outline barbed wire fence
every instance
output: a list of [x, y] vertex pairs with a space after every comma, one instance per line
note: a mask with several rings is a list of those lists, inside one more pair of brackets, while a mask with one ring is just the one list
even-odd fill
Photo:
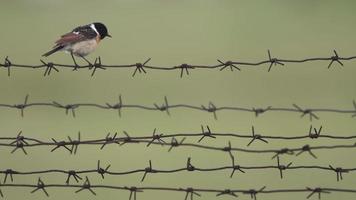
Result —
[[242, 67], [254, 67], [259, 66], [268, 65], [268, 72], [270, 72], [273, 66], [284, 66], [288, 63], [300, 64], [301, 63], [321, 61], [327, 61], [328, 63], [327, 68], [330, 69], [335, 62], [341, 66], [345, 66], [342, 61], [350, 61], [356, 59], [356, 56], [343, 57], [338, 54], [336, 50], [333, 50], [333, 54], [328, 57], [314, 57], [298, 59], [285, 59], [274, 57], [271, 54], [270, 50], [267, 50], [268, 55], [267, 59], [254, 62], [240, 61], [223, 61], [217, 58], [217, 64], [208, 65], [190, 64], [184, 63], [179, 65], [173, 66], [164, 66], [166, 67], [152, 65], [148, 65], [148, 62], [151, 61], [151, 57], [144, 62], [140, 62], [132, 64], [122, 64], [108, 65], [102, 64], [102, 59], [99, 57], [95, 59], [94, 63], [88, 63], [88, 65], [79, 66], [75, 64], [71, 65], [67, 64], [62, 64], [40, 60], [41, 64], [36, 65], [22, 64], [17, 64], [12, 61], [8, 56], [6, 56], [3, 63], [0, 63], [0, 67], [3, 67], [7, 69], [8, 76], [10, 76], [10, 69], [14, 68], [31, 69], [45, 69], [43, 76], [49, 76], [52, 71], [59, 72], [59, 68], [68, 68], [74, 71], [81, 69], [88, 69], [92, 71], [91, 76], [94, 76], [98, 69], [102, 70], [111, 69], [134, 69], [132, 76], [134, 77], [137, 73], [141, 73], [146, 74], [148, 70], [171, 71], [180, 71], [180, 77], [183, 77], [184, 73], [189, 76], [190, 70], [217, 70], [222, 71], [227, 69], [240, 71]]
[[168, 104], [168, 97], [164, 97], [164, 101], [161, 106], [157, 103], [153, 103], [152, 106], [137, 104], [129, 104], [123, 103], [123, 99], [120, 94], [117, 102], [101, 104], [93, 103], [77, 103], [63, 104], [56, 101], [48, 102], [37, 102], [29, 103], [29, 95], [26, 95], [23, 103], [17, 104], [8, 104], [0, 103], [0, 108], [5, 108], [19, 110], [22, 117], [24, 117], [24, 110], [33, 107], [44, 107], [60, 109], [64, 110], [67, 115], [71, 112], [72, 116], [76, 117], [76, 110], [80, 108], [92, 108], [104, 110], [117, 110], [119, 117], [122, 117], [122, 110], [127, 109], [133, 109], [151, 111], [157, 111], [166, 112], [170, 117], [170, 110], [175, 109], [181, 109], [201, 111], [213, 114], [215, 120], [218, 120], [217, 112], [225, 111], [244, 112], [253, 113], [257, 117], [268, 112], [276, 112], [299, 113], [301, 118], [308, 116], [311, 122], [314, 119], [319, 119], [319, 116], [315, 113], [321, 113], [344, 114], [351, 115], [351, 117], [356, 117], [356, 101], [352, 100], [351, 109], [323, 108], [315, 108], [307, 107], [305, 108], [294, 103], [289, 107], [280, 107], [268, 106], [264, 108], [253, 106], [249, 107], [227, 106], [216, 106], [213, 102], [209, 102], [208, 105], [199, 105], [201, 106], [179, 103], [181, 104]]
[[[306, 193], [306, 198], [308, 199], [314, 195], [318, 195], [318, 198], [321, 199], [321, 194], [342, 193], [356, 193], [355, 189], [330, 188], [314, 187], [309, 187], [293, 189], [273, 189], [269, 190], [264, 186], [258, 189], [234, 189], [198, 188], [189, 187], [187, 188], [159, 187], [149, 186], [145, 187], [129, 186], [101, 185], [97, 185], [91, 184], [87, 176], [85, 180], [82, 185], [62, 184], [45, 184], [40, 177], [36, 184], [1, 184], [1, 187], [24, 188], [29, 188], [33, 189], [30, 193], [34, 193], [38, 191], [42, 191], [46, 196], [49, 196], [48, 188], [71, 188], [76, 189], [74, 193], [78, 193], [83, 191], [87, 191], [94, 195], [98, 195], [94, 189], [120, 190], [129, 191], [129, 200], [137, 200], [137, 192], [152, 191], [157, 191], [180, 192], [185, 193], [184, 199], [187, 200], [188, 199], [193, 200], [193, 197], [200, 197], [203, 195], [200, 193], [212, 193], [216, 195], [216, 197], [228, 195], [234, 197], [238, 197], [237, 193], [250, 196], [252, 199], [257, 200], [257, 195], [266, 194], [294, 193]], [[0, 195], [3, 196], [3, 192], [0, 192]]]
[[[314, 158], [318, 157], [311, 151], [318, 150], [345, 149], [352, 149], [356, 148], [356, 144], [355, 141], [351, 144], [328, 145], [318, 146], [311, 146], [307, 144], [300, 147], [293, 148], [267, 149], [254, 149], [238, 147], [232, 147], [230, 140], [227, 145], [221, 147], [210, 145], [199, 144], [204, 138], [215, 139], [218, 137], [227, 137], [246, 138], [251, 140], [245, 145], [248, 147], [254, 142], [260, 141], [258, 142], [268, 143], [268, 140], [292, 140], [326, 138], [340, 140], [352, 140], [356, 138], [356, 136], [343, 136], [325, 135], [321, 134], [322, 126], [318, 129], [311, 126], [308, 135], [294, 136], [264, 136], [255, 132], [254, 127], [252, 127], [252, 135], [244, 135], [232, 133], [212, 133], [208, 125], [206, 131], [202, 125], [202, 133], [188, 133], [168, 134], [158, 133], [155, 128], [151, 136], [131, 136], [125, 131], [123, 132], [125, 136], [119, 138], [117, 133], [108, 133], [104, 138], [87, 140], [83, 140], [79, 131], [77, 139], [72, 139], [69, 135], [66, 140], [57, 140], [53, 138], [49, 141], [43, 141], [39, 139], [23, 136], [21, 130], [16, 137], [0, 137], [0, 141], [8, 141], [8, 143], [0, 142], [0, 148], [12, 148], [11, 154], [20, 149], [23, 153], [27, 155], [26, 148], [45, 146], [51, 147], [51, 152], [52, 152], [60, 148], [66, 149], [71, 154], [76, 154], [79, 145], [100, 146], [101, 151], [106, 145], [117, 145], [121, 146], [127, 144], [137, 144], [142, 143], [149, 147], [150, 145], [167, 146], [169, 153], [173, 148], [184, 147], [188, 147], [212, 151], [227, 152], [232, 158], [232, 152], [238, 152], [260, 154], [274, 154], [271, 159], [273, 159], [281, 155], [294, 155], [298, 156], [305, 152], [309, 153]], [[188, 136], [193, 138], [200, 137], [197, 143], [189, 143], [184, 141]], [[180, 141], [176, 137], [183, 137]], [[169, 142], [164, 141], [168, 138]]]
[[[96, 196], [96, 189], [121, 190], [129, 192], [129, 199], [137, 200], [137, 192], [156, 191], [179, 192], [184, 193], [184, 200], [202, 196], [202, 193], [212, 193], [218, 197], [227, 195], [233, 197], [241, 195], [249, 195], [252, 199], [257, 200], [257, 196], [262, 195], [284, 193], [304, 193], [307, 199], [316, 196], [320, 199], [322, 194], [341, 193], [356, 193], [356, 189], [352, 188], [317, 187], [285, 188], [268, 189], [264, 186], [253, 189], [220, 188], [172, 187], [163, 187], [152, 185], [142, 187], [138, 186], [125, 186], [92, 184], [87, 176], [98, 175], [103, 179], [108, 176], [124, 176], [134, 174], [142, 174], [141, 183], [153, 174], [174, 174], [182, 172], [223, 172], [227, 171], [230, 178], [239, 173], [252, 173], [256, 171], [262, 171], [268, 173], [277, 173], [282, 180], [287, 171], [296, 171], [303, 173], [307, 170], [314, 170], [320, 172], [331, 172], [336, 175], [336, 182], [342, 181], [345, 174], [353, 174], [356, 170], [356, 166], [350, 167], [329, 165], [295, 165], [291, 162], [283, 164], [280, 160], [283, 155], [297, 156], [306, 153], [315, 159], [319, 158], [315, 152], [319, 150], [346, 149], [356, 149], [356, 135], [341, 136], [336, 133], [332, 134], [322, 132], [322, 126], [318, 127], [310, 126], [307, 132], [296, 135], [281, 136], [265, 135], [257, 132], [253, 125], [250, 133], [228, 132], [213, 132], [209, 126], [201, 126], [201, 132], [177, 133], [159, 133], [156, 128], [150, 136], [133, 136], [124, 131], [124, 136], [118, 136], [117, 132], [108, 134], [101, 138], [83, 140], [80, 131], [75, 139], [69, 136], [64, 141], [53, 138], [47, 141], [37, 138], [24, 136], [21, 130], [16, 137], [0, 137], [0, 149], [10, 148], [12, 154], [20, 150], [27, 155], [29, 148], [49, 147], [51, 152], [62, 149], [76, 155], [79, 146], [97, 146], [101, 150], [110, 145], [120, 146], [125, 145], [143, 144], [147, 147], [153, 145], [167, 147], [168, 152], [179, 147], [184, 147], [223, 152], [229, 156], [231, 165], [221, 164], [214, 167], [204, 167], [193, 164], [192, 158], [188, 157], [183, 166], [165, 169], [154, 166], [152, 160], [148, 160], [148, 166], [122, 171], [113, 169], [110, 163], [104, 166], [98, 161], [95, 166], [87, 169], [71, 169], [51, 168], [22, 171], [12, 168], [0, 169], [0, 173], [4, 178], [0, 185], [0, 196], [4, 197], [3, 188], [29, 188], [31, 193], [41, 191], [48, 197], [50, 188], [58, 188], [75, 189], [75, 193], [86, 191]], [[149, 105], [124, 103], [121, 95], [112, 103], [74, 103], [64, 104], [57, 101], [47, 102], [29, 102], [29, 95], [27, 95], [22, 103], [0, 104], [0, 109], [12, 109], [19, 110], [22, 117], [24, 117], [24, 111], [30, 108], [36, 107], [60, 109], [76, 118], [76, 110], [82, 108], [89, 108], [118, 111], [118, 116], [122, 117], [122, 111], [132, 109], [165, 112], [169, 117], [172, 109], [177, 109], [210, 113], [217, 120], [217, 113], [223, 111], [245, 112], [252, 113], [256, 117], [269, 112], [283, 112], [299, 114], [301, 118], [308, 117], [310, 121], [320, 119], [319, 114], [324, 113], [349, 115], [356, 118], [356, 103], [354, 99], [349, 109], [304, 107], [294, 103], [289, 107], [268, 106], [264, 107], [254, 106], [249, 107], [229, 106], [216, 106], [212, 101], [206, 105], [170, 104], [167, 97], [163, 98], [163, 103], [154, 103]], [[149, 70], [168, 71], [179, 71], [181, 79], [184, 74], [189, 75], [191, 70], [220, 70], [240, 71], [246, 67], [262, 67], [267, 64], [269, 73], [276, 66], [283, 66], [287, 64], [297, 64], [311, 62], [328, 62], [327, 70], [336, 65], [344, 66], [344, 61], [356, 60], [356, 56], [342, 57], [334, 50], [332, 55], [328, 57], [312, 57], [300, 59], [283, 59], [272, 56], [269, 50], [267, 59], [254, 62], [236, 61], [224, 61], [217, 59], [217, 64], [207, 65], [182, 64], [173, 66], [157, 66], [148, 64], [151, 58], [142, 63], [105, 65], [100, 57], [96, 58], [94, 62], [83, 66], [54, 63], [40, 60], [41, 64], [36, 65], [22, 64], [16, 64], [6, 56], [4, 63], [0, 63], [0, 67], [7, 69], [8, 77], [12, 68], [23, 69], [44, 70], [44, 76], [49, 76], [52, 71], [58, 72], [64, 68], [76, 71], [82, 69], [89, 69], [93, 77], [98, 70], [115, 69], [133, 69], [133, 78], [137, 73], [146, 74]], [[268, 145], [271, 140], [293, 141], [323, 139], [329, 140], [345, 141], [349, 144], [344, 144], [313, 146], [307, 144], [297, 147], [251, 149], [250, 146], [257, 142]], [[244, 165], [235, 159], [235, 152], [261, 154], [271, 154], [271, 164], [265, 165]], [[35, 184], [19, 183], [13, 183], [16, 176], [34, 176], [40, 176]], [[66, 183], [52, 183], [48, 184], [42, 181], [52, 174], [61, 174]], [[213, 142], [218, 138], [226, 139], [227, 146], [219, 146], [202, 144], [203, 140]], [[246, 147], [234, 146], [231, 141], [234, 138], [247, 139]], [[186, 138], [197, 141], [187, 143]], [[70, 184], [73, 179], [77, 184]]]
[[353, 168], [333, 167], [332, 165], [325, 166], [315, 165], [291, 165], [294, 163], [291, 162], [286, 165], [281, 164], [279, 157], [277, 155], [277, 160], [276, 165], [252, 166], [237, 165], [233, 156], [231, 158], [231, 165], [227, 165], [207, 168], [205, 167], [200, 167], [193, 165], [190, 156], [187, 160], [184, 167], [177, 168], [171, 169], [164, 169], [154, 168], [151, 160], [149, 160], [149, 165], [146, 167], [138, 169], [134, 169], [126, 171], [110, 171], [109, 168], [113, 165], [109, 164], [103, 168], [100, 163], [100, 159], [97, 163], [97, 167], [92, 169], [78, 170], [50, 169], [37, 170], [35, 171], [20, 171], [9, 168], [5, 170], [0, 170], [0, 174], [4, 174], [5, 175], [3, 183], [5, 184], [9, 178], [13, 183], [14, 179], [13, 176], [36, 175], [45, 175], [57, 173], [65, 175], [66, 179], [65, 183], [69, 185], [71, 177], [78, 183], [82, 179], [81, 174], [99, 174], [103, 180], [105, 179], [105, 175], [110, 176], [121, 176], [134, 174], [139, 173], [143, 173], [141, 180], [142, 183], [149, 174], [172, 174], [186, 171], [187, 172], [205, 172], [230, 171], [228, 175], [231, 179], [236, 172], [246, 173], [246, 171], [251, 171], [262, 170], [266, 173], [268, 173], [267, 169], [268, 170], [278, 170], [280, 178], [283, 179], [283, 172], [293, 170], [309, 170], [330, 171], [336, 174], [336, 180], [340, 182], [343, 178], [343, 174], [356, 171], [356, 166]]

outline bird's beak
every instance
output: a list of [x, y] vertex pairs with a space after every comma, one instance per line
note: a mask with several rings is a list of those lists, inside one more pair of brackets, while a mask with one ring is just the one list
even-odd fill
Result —
[[112, 36], [108, 34], [107, 33], [107, 37], [113, 38], [112, 37]]

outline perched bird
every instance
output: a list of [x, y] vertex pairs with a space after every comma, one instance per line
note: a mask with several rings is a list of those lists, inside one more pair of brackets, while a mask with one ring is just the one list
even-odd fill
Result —
[[92, 64], [84, 57], [86, 56], [95, 50], [99, 42], [106, 37], [112, 37], [108, 33], [106, 26], [102, 23], [96, 22], [94, 23], [77, 27], [70, 32], [65, 34], [61, 36], [61, 38], [56, 41], [53, 49], [42, 55], [46, 57], [58, 51], [64, 51], [70, 53], [74, 63], [76, 67], [75, 70], [78, 66], [73, 55], [80, 57], [86, 61], [90, 65]]

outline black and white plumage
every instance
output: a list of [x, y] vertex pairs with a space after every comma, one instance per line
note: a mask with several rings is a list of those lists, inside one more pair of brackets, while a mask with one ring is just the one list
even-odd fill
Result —
[[72, 56], [75, 65], [77, 65], [73, 55], [81, 57], [89, 63], [83, 56], [86, 56], [95, 50], [100, 41], [106, 37], [112, 37], [108, 33], [106, 26], [101, 23], [98, 22], [86, 25], [77, 27], [70, 32], [65, 34], [61, 36], [61, 38], [56, 41], [53, 49], [42, 55], [46, 57], [58, 51], [64, 51], [69, 52]]

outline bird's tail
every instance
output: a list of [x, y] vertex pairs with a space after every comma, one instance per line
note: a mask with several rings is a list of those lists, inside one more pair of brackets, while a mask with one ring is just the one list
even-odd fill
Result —
[[46, 57], [62, 49], [64, 47], [62, 46], [58, 46], [56, 47], [44, 54], [42, 56]]

